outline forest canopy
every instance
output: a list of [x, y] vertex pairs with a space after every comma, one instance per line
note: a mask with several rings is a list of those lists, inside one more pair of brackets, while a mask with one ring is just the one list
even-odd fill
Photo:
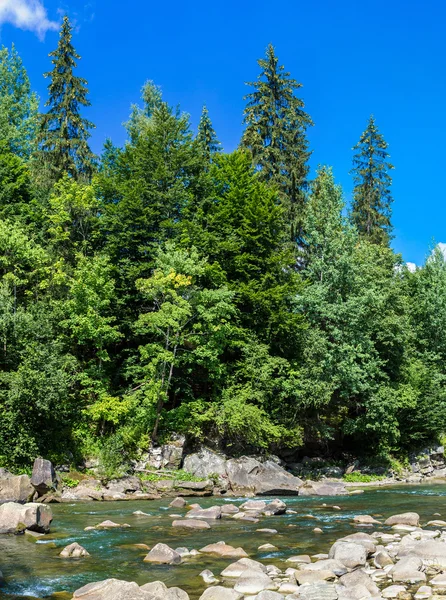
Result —
[[89, 92], [72, 39], [73, 27], [65, 16], [57, 47], [50, 55], [52, 67], [46, 74], [49, 95], [42, 112], [16, 48], [0, 49], [0, 466], [25, 467], [40, 455], [62, 464], [91, 456], [118, 456], [124, 462], [179, 432], [193, 444], [209, 441], [230, 452], [283, 452], [362, 455], [387, 459], [441, 438], [446, 416], [446, 264], [441, 250], [433, 248], [423, 266], [410, 271], [392, 247], [392, 173], [388, 145], [373, 116], [367, 120], [352, 155], [353, 201], [348, 207], [330, 166], [320, 166], [312, 179], [309, 164], [311, 150], [307, 134], [314, 123], [300, 95], [302, 84], [283, 68], [272, 45], [258, 62], [259, 78], [248, 85], [243, 133], [237, 151], [224, 153], [205, 104], [196, 133], [188, 115], [164, 101], [161, 89], [150, 80], [143, 85], [141, 104], [130, 109], [126, 143], [119, 148], [108, 138], [99, 157], [90, 149]]

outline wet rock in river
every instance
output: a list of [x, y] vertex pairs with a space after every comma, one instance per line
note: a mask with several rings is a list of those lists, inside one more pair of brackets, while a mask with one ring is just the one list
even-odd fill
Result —
[[416, 527], [420, 526], [419, 525], [420, 518], [418, 514], [414, 512], [405, 513], [394, 515], [390, 517], [385, 521], [385, 525], [393, 526], [396, 525], [406, 525]]
[[205, 520], [193, 519], [177, 519], [172, 522], [172, 527], [179, 528], [200, 530], [209, 529], [212, 527]]
[[248, 571], [257, 571], [261, 573], [266, 573], [267, 569], [263, 564], [257, 561], [247, 558], [243, 558], [231, 564], [223, 570], [221, 574], [223, 577], [234, 578], [240, 577], [244, 573]]
[[48, 533], [50, 529], [50, 525], [52, 521], [52, 512], [49, 506], [41, 504], [35, 503], [20, 504], [16, 503], [6, 503], [0, 506], [0, 533], [6, 534], [11, 533], [18, 534], [23, 533], [26, 529], [42, 533]]
[[187, 513], [186, 518], [191, 519], [199, 519], [216, 520], [221, 518], [221, 506], [214, 506], [206, 509], [196, 508], [191, 510]]
[[245, 595], [253, 595], [265, 590], [276, 590], [278, 586], [266, 573], [255, 571], [247, 570], [239, 576], [233, 590]]
[[366, 565], [367, 555], [367, 551], [361, 544], [350, 542], [338, 541], [334, 543], [329, 552], [329, 558], [333, 558], [339, 561], [347, 567], [352, 569]]
[[221, 586], [213, 586], [206, 589], [200, 597], [199, 600], [240, 600], [243, 595], [233, 589], [228, 588]]
[[136, 583], [132, 582], [121, 581], [116, 579], [107, 579], [107, 580], [91, 583], [81, 588], [74, 592], [73, 599], [90, 600], [153, 600], [153, 594], [148, 591], [142, 590]]
[[86, 549], [76, 542], [75, 542], [65, 547], [60, 553], [59, 556], [66, 558], [76, 558], [85, 557], [90, 555]]
[[110, 520], [106, 520], [102, 522], [95, 526], [95, 529], [105, 529], [124, 528], [128, 528], [131, 526], [130, 525], [126, 523], [120, 524], [114, 522]]
[[367, 525], [380, 524], [380, 522], [372, 517], [371, 515], [358, 515], [353, 518], [354, 523]]
[[219, 583], [219, 581], [215, 576], [209, 569], [204, 569], [200, 574], [200, 576], [206, 584], [210, 585], [212, 584]]
[[180, 555], [167, 545], [162, 543], [157, 543], [152, 549], [146, 556], [144, 559], [144, 562], [149, 562], [161, 564], [180, 564], [182, 560]]
[[248, 554], [240, 547], [236, 548], [227, 544], [223, 542], [220, 542], [208, 545], [200, 549], [201, 553], [217, 555], [218, 556], [230, 558], [241, 558], [248, 557]]
[[142, 585], [140, 589], [145, 592], [148, 592], [154, 596], [158, 600], [189, 600], [188, 594], [183, 590], [177, 587], [172, 587], [168, 588], [163, 582], [159, 581], [155, 581]]
[[185, 507], [187, 503], [185, 499], [181, 497], [176, 497], [169, 505], [169, 507], [174, 508], [181, 508]]

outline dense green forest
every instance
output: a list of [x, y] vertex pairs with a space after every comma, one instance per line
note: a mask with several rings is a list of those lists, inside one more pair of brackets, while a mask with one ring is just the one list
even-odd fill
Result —
[[25, 467], [38, 455], [60, 462], [77, 461], [86, 456], [129, 458], [176, 433], [184, 433], [191, 443], [209, 440], [232, 452], [280, 452], [286, 448], [334, 456], [344, 452], [387, 459], [442, 437], [446, 415], [446, 267], [443, 254], [434, 247], [423, 266], [412, 273], [392, 248], [391, 166], [386, 141], [371, 116], [352, 154], [353, 201], [348, 208], [330, 167], [323, 166], [310, 178], [308, 130], [314, 125], [299, 94], [300, 85], [282, 66], [271, 45], [259, 62], [259, 79], [248, 84], [243, 133], [238, 150], [225, 155], [205, 106], [196, 133], [191, 130], [189, 116], [164, 102], [160, 88], [150, 81], [143, 86], [141, 106], [131, 106], [125, 146], [117, 147], [108, 139], [99, 157], [89, 147], [88, 83], [78, 75], [78, 56], [72, 42], [72, 27], [65, 17], [48, 74], [48, 99], [42, 111], [15, 47], [0, 49], [0, 466]]

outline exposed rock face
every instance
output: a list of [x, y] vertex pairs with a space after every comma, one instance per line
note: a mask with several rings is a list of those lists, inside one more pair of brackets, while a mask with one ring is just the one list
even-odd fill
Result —
[[89, 584], [74, 592], [73, 599], [92, 600], [153, 600], [154, 596], [150, 591], [144, 591], [135, 582], [127, 582], [114, 579], [109, 579], [102, 581]]
[[22, 533], [27, 529], [33, 531], [43, 533], [48, 533], [50, 529], [50, 525], [52, 520], [52, 512], [49, 506], [35, 503], [28, 503], [23, 505], [16, 503], [6, 503], [0, 506], [0, 533], [6, 534], [9, 533], [17, 534]]
[[222, 476], [226, 476], [226, 457], [212, 451], [207, 448], [203, 447], [199, 452], [189, 455], [184, 458], [183, 467], [184, 470], [191, 473], [197, 477], [202, 477], [207, 478], [212, 474], [216, 474]]
[[304, 496], [310, 496], [314, 495], [319, 496], [339, 496], [348, 494], [347, 490], [342, 482], [321, 481], [321, 482], [310, 481], [306, 481], [302, 486], [299, 491], [299, 495]]
[[83, 557], [90, 556], [87, 550], [80, 545], [76, 541], [63, 549], [59, 555], [64, 558], [78, 558]]
[[26, 475], [15, 476], [4, 470], [0, 475], [0, 504], [10, 502], [25, 503], [31, 501], [35, 491], [34, 487], [31, 484], [30, 478]]
[[157, 543], [147, 555], [144, 559], [144, 562], [149, 562], [161, 564], [180, 564], [182, 560], [181, 555], [167, 545], [162, 543]]
[[31, 484], [40, 496], [45, 494], [57, 487], [57, 480], [53, 465], [50, 461], [38, 457], [34, 462], [31, 480]]

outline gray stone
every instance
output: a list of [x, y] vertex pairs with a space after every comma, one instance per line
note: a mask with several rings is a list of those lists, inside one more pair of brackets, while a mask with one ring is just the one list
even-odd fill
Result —
[[348, 491], [345, 487], [345, 485], [341, 482], [319, 481], [321, 482], [311, 481], [306, 481], [304, 485], [300, 488], [299, 493], [300, 496], [310, 496], [314, 495], [319, 496], [337, 496], [348, 495]]
[[404, 558], [403, 558], [396, 564], [392, 568], [389, 573], [395, 583], [415, 583], [422, 582], [426, 580], [425, 574], [421, 572], [421, 570], [423, 563], [420, 558], [413, 556], [409, 556]]
[[186, 519], [199, 519], [212, 520], [216, 520], [221, 518], [221, 506], [215, 506], [205, 509], [199, 508], [190, 510], [186, 515]]
[[31, 483], [40, 496], [45, 494], [57, 487], [57, 480], [55, 471], [51, 462], [41, 458], [37, 458], [34, 463], [32, 472]]
[[215, 576], [209, 569], [205, 569], [200, 573], [200, 577], [203, 579], [204, 583], [209, 584], [207, 585], [218, 583], [219, 581]]
[[329, 558], [333, 558], [339, 561], [347, 567], [353, 569], [365, 565], [367, 558], [367, 551], [361, 544], [350, 542], [338, 541], [334, 543], [329, 552]]
[[221, 574], [223, 577], [236, 578], [248, 571], [257, 571], [262, 573], [266, 573], [267, 569], [263, 564], [257, 561], [247, 558], [241, 558], [241, 559], [231, 564], [223, 570]]
[[338, 560], [329, 558], [329, 559], [320, 560], [314, 563], [305, 564], [301, 565], [301, 569], [307, 571], [319, 571], [317, 570], [332, 571], [336, 576], [341, 576], [347, 573], [347, 567], [343, 563]]
[[178, 497], [176, 498], [170, 502], [169, 507], [174, 508], [181, 508], [185, 507], [187, 503], [185, 499], [181, 497]]
[[152, 549], [146, 556], [144, 559], [144, 562], [149, 562], [161, 564], [180, 564], [182, 560], [180, 555], [167, 545], [162, 543], [157, 543]]
[[60, 553], [59, 556], [66, 558], [76, 558], [85, 557], [90, 555], [85, 548], [84, 548], [76, 542], [75, 542], [65, 547]]
[[4, 470], [0, 475], [0, 504], [9, 502], [24, 503], [31, 501], [35, 491], [34, 487], [31, 484], [30, 478], [26, 475], [15, 476]]
[[273, 581], [267, 574], [256, 571], [246, 571], [240, 575], [234, 587], [235, 591], [245, 595], [253, 595], [265, 590], [273, 590], [277, 589], [277, 585]]
[[201, 553], [217, 555], [218, 556], [230, 558], [244, 558], [248, 557], [247, 553], [240, 547], [236, 548], [227, 544], [223, 542], [217, 542], [219, 543], [210, 544], [200, 549]]
[[255, 600], [283, 600], [284, 596], [280, 593], [269, 590], [264, 590], [258, 594], [252, 599]]
[[79, 589], [74, 592], [73, 599], [92, 600], [153, 600], [153, 595], [148, 591], [143, 591], [135, 582], [127, 582], [114, 579], [108, 579], [100, 582], [91, 583]]
[[200, 597], [199, 600], [240, 600], [242, 597], [244, 595], [232, 589], [221, 586], [213, 586], [206, 589]]
[[380, 522], [369, 515], [356, 515], [358, 516], [354, 516], [353, 521], [358, 524], [372, 525], [373, 524], [380, 524]]
[[406, 590], [405, 586], [399, 585], [393, 585], [388, 587], [387, 587], [382, 590], [381, 594], [383, 598], [397, 598], [399, 594], [405, 592]]
[[322, 581], [332, 580], [336, 580], [336, 576], [332, 571], [328, 570], [319, 570], [313, 571], [305, 570], [299, 571], [295, 571], [294, 576], [297, 582], [301, 585], [307, 584], [311, 584]]
[[411, 526], [418, 527], [420, 518], [418, 514], [414, 512], [408, 512], [406, 513], [398, 514], [390, 517], [385, 521], [385, 525], [393, 526], [396, 525], [406, 525]]
[[[402, 544], [398, 551], [398, 557], [401, 558], [409, 556], [417, 557], [422, 559], [424, 564], [431, 564], [440, 566], [446, 568], [446, 544], [442, 542], [434, 540], [424, 541], [419, 542], [409, 540], [407, 545]], [[408, 538], [411, 536], [405, 536]]]
[[232, 504], [226, 504], [221, 507], [221, 512], [222, 516], [229, 515], [237, 514], [239, 512], [239, 508], [236, 506]]
[[209, 524], [205, 520], [193, 519], [180, 519], [172, 521], [172, 527], [178, 528], [189, 529], [198, 529], [202, 530], [211, 528]]
[[263, 462], [251, 457], [241, 457], [241, 458], [228, 460], [226, 464], [226, 470], [231, 489], [235, 491], [240, 491], [245, 493], [252, 492], [258, 495], [269, 495], [278, 494], [297, 495], [299, 489], [302, 485], [302, 481], [286, 471], [278, 464], [273, 460], [268, 460]]
[[302, 587], [298, 596], [299, 600], [338, 600], [338, 594], [335, 585], [333, 584], [323, 582], [310, 585], [302, 586]]
[[340, 577], [340, 584], [348, 588], [353, 588], [360, 585], [366, 588], [370, 596], [379, 596], [379, 589], [375, 582], [362, 570], [356, 570]]
[[52, 512], [49, 506], [36, 503], [28, 503], [23, 505], [16, 503], [6, 503], [0, 506], [0, 533], [6, 534], [11, 533], [23, 533], [26, 529], [42, 533], [48, 533], [50, 529], [50, 525], [52, 520]]
[[197, 477], [202, 477], [207, 478], [211, 475], [216, 474], [222, 476], [226, 476], [226, 457], [216, 453], [207, 448], [203, 447], [197, 453], [186, 456], [183, 463], [183, 469]]
[[376, 551], [376, 540], [370, 535], [363, 532], [356, 532], [358, 533], [350, 534], [340, 539], [337, 541], [341, 541], [352, 542], [361, 545], [366, 549], [368, 556]]
[[155, 581], [142, 585], [140, 589], [142, 591], [152, 594], [152, 598], [159, 600], [189, 600], [188, 594], [183, 590], [177, 587], [172, 587], [168, 588], [163, 581]]
[[266, 501], [260, 500], [249, 500], [240, 505], [240, 510], [249, 511], [256, 511], [260, 512], [266, 509], [267, 505]]
[[278, 500], [277, 498], [272, 501], [268, 503], [266, 507], [262, 512], [266, 515], [280, 515], [285, 514], [286, 510], [287, 507], [285, 503], [279, 499]]
[[374, 564], [376, 568], [381, 569], [385, 567], [386, 566], [391, 565], [395, 562], [393, 560], [387, 552], [383, 550], [376, 553], [373, 560]]

